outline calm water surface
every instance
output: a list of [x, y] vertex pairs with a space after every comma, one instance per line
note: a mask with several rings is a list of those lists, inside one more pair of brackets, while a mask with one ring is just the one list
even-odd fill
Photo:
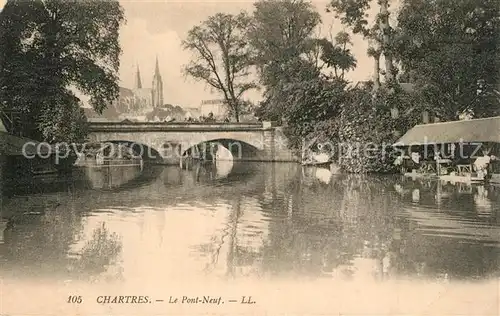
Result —
[[143, 285], [206, 279], [227, 282], [246, 280], [254, 282], [354, 282], [358, 280], [380, 283], [402, 280], [412, 283], [425, 282], [480, 282], [496, 281], [500, 275], [500, 187], [477, 185], [472, 186], [407, 179], [394, 176], [330, 175], [326, 169], [304, 168], [296, 164], [248, 163], [194, 166], [186, 170], [165, 166], [75, 168], [71, 176], [41, 178], [32, 183], [6, 184], [3, 205], [3, 239], [0, 243], [1, 276], [13, 284], [38, 280], [56, 282], [139, 282]]

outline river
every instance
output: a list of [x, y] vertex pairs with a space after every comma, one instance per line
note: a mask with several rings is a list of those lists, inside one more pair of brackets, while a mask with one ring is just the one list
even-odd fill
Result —
[[[206, 310], [206, 306], [169, 304], [171, 297], [205, 295], [234, 296], [238, 303], [226, 303], [225, 312], [250, 313], [261, 311], [316, 314], [329, 312], [358, 313], [429, 313], [494, 314], [498, 312], [500, 264], [500, 187], [477, 185], [473, 186], [407, 179], [398, 176], [330, 175], [326, 169], [306, 168], [290, 163], [245, 163], [221, 165], [193, 165], [187, 171], [174, 166], [143, 166], [75, 168], [71, 175], [42, 177], [30, 182], [5, 184], [5, 195], [2, 200], [3, 232], [0, 247], [3, 311], [18, 314], [52, 312], [54, 308], [84, 315], [98, 312], [119, 313], [123, 307], [98, 304], [98, 295], [117, 295], [124, 292], [155, 297], [154, 304], [125, 308], [131, 314], [147, 315], [168, 310], [187, 315]], [[64, 304], [69, 295], [84, 295], [83, 304]], [[240, 304], [241, 296], [252, 296], [255, 304]], [[223, 311], [220, 307], [211, 307], [215, 313]], [[23, 297], [33, 297], [22, 304]]]

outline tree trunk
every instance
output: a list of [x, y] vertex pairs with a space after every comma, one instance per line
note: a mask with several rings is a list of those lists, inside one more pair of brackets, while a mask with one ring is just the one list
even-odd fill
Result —
[[235, 119], [238, 124], [240, 122], [239, 113], [239, 105], [237, 101], [236, 101], [237, 103], [235, 105]]
[[377, 92], [380, 88], [380, 55], [378, 54], [374, 56], [373, 55], [374, 61], [374, 69], [373, 80], [374, 84], [373, 88], [373, 92]]
[[379, 23], [380, 29], [382, 33], [382, 51], [384, 55], [385, 63], [385, 82], [387, 83], [391, 82], [394, 78], [393, 67], [393, 61], [391, 49], [390, 47], [391, 43], [390, 28], [389, 21], [388, 0], [379, 0], [380, 6], [380, 18]]

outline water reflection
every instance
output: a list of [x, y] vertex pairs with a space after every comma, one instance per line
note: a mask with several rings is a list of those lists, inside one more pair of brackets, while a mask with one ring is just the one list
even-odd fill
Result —
[[498, 213], [500, 202], [500, 188], [484, 186], [463, 187], [434, 181], [404, 179], [396, 176], [371, 176], [332, 174], [316, 169], [305, 169], [295, 164], [234, 163], [230, 166], [199, 164], [185, 170], [177, 167], [107, 167], [99, 169], [76, 169], [63, 190], [59, 185], [45, 191], [9, 197], [4, 203], [9, 221], [3, 233], [4, 243], [0, 245], [0, 257], [3, 262], [2, 274], [17, 277], [43, 277], [70, 279], [74, 278], [139, 280], [153, 283], [176, 279], [197, 279], [201, 277], [231, 278], [292, 278], [358, 280], [422, 279], [451, 281], [469, 279], [487, 279], [499, 276], [499, 261], [500, 223]]
[[[101, 222], [100, 225], [93, 229], [91, 237], [81, 238], [80, 241], [86, 241], [80, 249], [77, 248], [78, 244], [73, 244], [72, 251], [75, 255], [75, 260], [69, 264], [69, 268], [72, 270], [76, 269], [81, 277], [82, 273], [98, 274], [107, 271], [109, 266], [117, 263], [117, 258], [121, 251], [122, 244], [119, 236], [114, 232], [110, 232], [106, 227], [105, 222]], [[118, 277], [121, 275], [114, 275], [114, 277]]]
[[79, 168], [78, 171], [82, 172], [85, 179], [88, 179], [89, 187], [93, 189], [108, 189], [117, 188], [123, 186], [127, 183], [135, 179], [139, 176], [143, 169], [143, 164], [139, 164], [134, 166], [120, 167], [111, 167], [99, 166], [95, 167]]

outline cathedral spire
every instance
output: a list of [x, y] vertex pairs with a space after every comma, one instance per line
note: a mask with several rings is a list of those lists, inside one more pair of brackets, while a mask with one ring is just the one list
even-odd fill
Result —
[[160, 74], [158, 58], [158, 56], [156, 56], [156, 60], [155, 71], [153, 76], [152, 89], [152, 99], [153, 107], [163, 106], [163, 85], [162, 78]]
[[142, 88], [142, 84], [140, 74], [139, 66], [137, 63], [136, 68], [136, 75], [135, 84], [135, 88], [140, 89]]
[[159, 76], [160, 75], [159, 66], [158, 57], [156, 54], [156, 60], [155, 71], [155, 75]]

